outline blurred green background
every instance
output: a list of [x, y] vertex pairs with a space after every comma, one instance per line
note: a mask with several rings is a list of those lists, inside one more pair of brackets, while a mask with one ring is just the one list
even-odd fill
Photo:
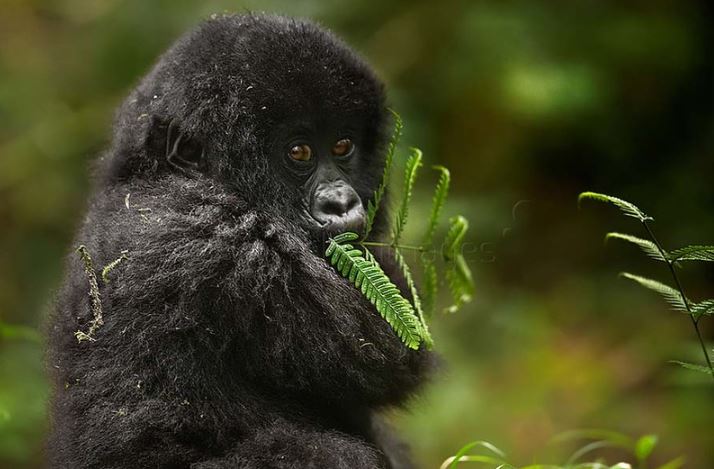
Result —
[[[486, 439], [505, 449], [515, 464], [548, 459], [548, 439], [562, 430], [598, 426], [631, 434], [656, 433], [662, 438], [654, 459], [661, 461], [684, 454], [690, 468], [714, 468], [714, 387], [707, 377], [669, 365], [671, 358], [702, 362], [687, 317], [669, 311], [657, 297], [616, 276], [623, 269], [669, 281], [663, 266], [649, 261], [632, 247], [601, 242], [609, 229], [641, 234], [636, 222], [618, 215], [615, 209], [590, 204], [578, 212], [575, 196], [582, 190], [595, 190], [630, 199], [656, 218], [655, 229], [667, 247], [714, 242], [714, 15], [708, 1], [554, 1], [462, 1], [456, 0], [352, 1], [4, 0], [0, 6], [0, 322], [38, 329], [60, 279], [63, 259], [84, 209], [90, 161], [108, 143], [113, 110], [157, 57], [184, 30], [214, 12], [262, 10], [315, 18], [337, 32], [365, 56], [389, 85], [390, 101], [406, 120], [405, 144], [421, 146], [428, 161], [450, 166], [454, 180], [449, 212], [462, 212], [471, 219], [469, 255], [478, 286], [475, 301], [457, 315], [436, 318], [433, 330], [447, 366], [409, 411], [392, 416], [425, 468], [435, 466], [469, 440]], [[0, 468], [41, 468], [48, 389], [43, 374], [42, 339], [7, 329], [0, 336]], [[714, 295], [714, 269], [692, 265], [683, 271], [685, 286], [696, 300]], [[426, 210], [432, 176], [424, 172], [417, 210]], [[704, 323], [711, 344], [714, 328]]]

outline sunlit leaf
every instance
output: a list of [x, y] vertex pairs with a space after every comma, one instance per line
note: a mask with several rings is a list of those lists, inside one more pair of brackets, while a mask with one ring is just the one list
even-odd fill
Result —
[[618, 208], [626, 215], [637, 219], [641, 221], [649, 221], [654, 219], [648, 216], [641, 210], [638, 207], [631, 203], [616, 197], [594, 192], [584, 192], [579, 195], [578, 200], [579, 204], [586, 199], [604, 202], [613, 204]]
[[703, 315], [714, 315], [714, 299], [709, 299], [690, 305], [692, 314], [696, 320]]
[[657, 435], [650, 434], [640, 437], [635, 444], [635, 455], [639, 461], [643, 463], [650, 455], [654, 449], [657, 443], [658, 439]]
[[685, 368], [691, 370], [711, 375], [713, 374], [711, 369], [706, 366], [691, 363], [675, 360], [671, 360], [670, 363], [676, 364]]
[[674, 261], [697, 261], [714, 262], [714, 246], [704, 246], [697, 245], [693, 246], [689, 246], [675, 250], [670, 253], [670, 258]]
[[684, 312], [688, 312], [685, 302], [680, 292], [671, 287], [661, 283], [655, 280], [628, 273], [621, 273], [620, 275], [625, 278], [635, 281], [642, 286], [658, 293], [670, 304], [673, 309]]
[[623, 240], [636, 245], [648, 256], [656, 260], [666, 262], [666, 259], [662, 255], [661, 251], [654, 242], [626, 234], [614, 232], [606, 234], [605, 240], [608, 241], [612, 239], [616, 239]]

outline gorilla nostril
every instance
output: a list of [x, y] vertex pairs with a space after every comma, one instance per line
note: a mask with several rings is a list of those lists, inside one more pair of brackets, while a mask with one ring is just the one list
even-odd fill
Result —
[[350, 187], [346, 187], [341, 184], [337, 184], [330, 187], [323, 187], [319, 189], [315, 195], [312, 210], [312, 214], [317, 220], [322, 222], [339, 223], [345, 222], [348, 218], [361, 217], [361, 215], [353, 213], [361, 204], [359, 197], [355, 191]]

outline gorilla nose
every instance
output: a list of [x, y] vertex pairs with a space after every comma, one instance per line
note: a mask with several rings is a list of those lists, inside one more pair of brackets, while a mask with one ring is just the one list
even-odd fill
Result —
[[364, 211], [359, 196], [351, 186], [344, 182], [339, 181], [334, 183], [320, 185], [316, 188], [311, 209], [312, 216], [318, 221], [327, 225], [331, 230], [340, 231], [361, 231], [364, 221]]

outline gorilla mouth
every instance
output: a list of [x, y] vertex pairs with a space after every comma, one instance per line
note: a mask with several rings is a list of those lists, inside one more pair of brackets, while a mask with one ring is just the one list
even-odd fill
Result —
[[329, 237], [346, 232], [363, 233], [366, 223], [366, 215], [364, 210], [359, 210], [358, 213], [350, 214], [346, 214], [347, 216], [332, 217], [321, 220], [314, 216], [310, 211], [306, 209], [304, 215], [306, 220], [310, 226], [311, 230], [317, 231]]

